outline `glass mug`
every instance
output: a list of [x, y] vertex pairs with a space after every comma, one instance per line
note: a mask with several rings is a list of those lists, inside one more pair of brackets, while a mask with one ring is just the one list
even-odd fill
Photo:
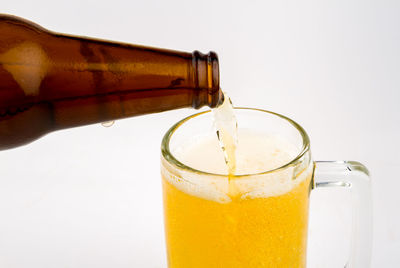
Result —
[[284, 138], [296, 146], [296, 157], [279, 167], [252, 174], [235, 175], [232, 179], [240, 190], [239, 198], [230, 199], [226, 194], [228, 174], [216, 174], [196, 169], [185, 164], [185, 160], [176, 156], [176, 152], [196, 141], [196, 137], [204, 135], [215, 135], [215, 130], [212, 125], [213, 117], [210, 111], [199, 113], [186, 118], [172, 126], [165, 135], [162, 142], [161, 170], [163, 187], [164, 217], [168, 264], [169, 268], [182, 267], [306, 267], [306, 255], [309, 195], [312, 189], [320, 187], [347, 187], [352, 192], [353, 216], [350, 257], [345, 267], [370, 267], [372, 231], [371, 185], [367, 169], [361, 163], [350, 161], [314, 162], [311, 157], [309, 137], [302, 127], [287, 117], [271, 112], [258, 109], [242, 108], [234, 108], [239, 128]]

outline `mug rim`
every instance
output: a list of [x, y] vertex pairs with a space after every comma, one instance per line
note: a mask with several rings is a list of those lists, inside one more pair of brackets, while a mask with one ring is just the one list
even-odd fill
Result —
[[[302, 138], [302, 147], [299, 153], [290, 161], [276, 168], [260, 172], [245, 174], [235, 175], [231, 175], [231, 177], [238, 178], [242, 178], [252, 176], [259, 176], [281, 171], [281, 170], [297, 165], [302, 158], [310, 149], [310, 140], [307, 133], [305, 131], [298, 123], [291, 119], [283, 115], [270, 111], [257, 108], [239, 107], [234, 107], [235, 110], [247, 110], [266, 113], [280, 118], [290, 123], [300, 134]], [[221, 174], [208, 172], [196, 169], [189, 166], [181, 162], [171, 153], [169, 145], [170, 141], [174, 134], [179, 128], [181, 126], [187, 122], [197, 117], [211, 112], [211, 109], [206, 111], [200, 112], [189, 116], [182, 119], [176, 123], [167, 131], [162, 140], [161, 146], [161, 150], [163, 158], [169, 163], [175, 167], [200, 175], [218, 177], [228, 177], [228, 174]]]

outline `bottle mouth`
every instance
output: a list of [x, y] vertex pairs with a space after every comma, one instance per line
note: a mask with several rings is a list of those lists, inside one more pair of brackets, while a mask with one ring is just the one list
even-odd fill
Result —
[[215, 52], [211, 51], [207, 54], [207, 66], [208, 66], [207, 70], [209, 87], [208, 88], [208, 101], [207, 103], [209, 107], [213, 108], [218, 106], [223, 103], [223, 99], [224, 99], [223, 93], [220, 87], [219, 69], [219, 65], [218, 56]]
[[196, 95], [193, 99], [193, 108], [199, 108], [204, 105], [206, 105], [212, 108], [216, 107], [223, 102], [223, 94], [220, 88], [219, 68], [219, 64], [218, 57], [216, 53], [211, 51], [207, 54], [203, 54], [198, 51], [194, 51], [192, 54], [193, 60], [193, 65], [195, 76], [195, 87], [199, 90], [196, 90]]

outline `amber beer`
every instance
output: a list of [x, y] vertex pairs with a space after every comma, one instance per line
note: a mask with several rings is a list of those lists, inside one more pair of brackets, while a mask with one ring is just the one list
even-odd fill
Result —
[[83, 37], [72, 36], [51, 32], [31, 22], [12, 16], [0, 14], [0, 149], [6, 149], [25, 144], [51, 131], [145, 114], [186, 107], [198, 108], [205, 105], [215, 107], [220, 100], [218, 57], [213, 51], [206, 55], [197, 52], [189, 53], [107, 41]]
[[[206, 133], [207, 119], [200, 119], [204, 114], [180, 122], [167, 133], [163, 141], [161, 170], [162, 176], [168, 265], [172, 268], [189, 267], [194, 268], [199, 267], [241, 267], [306, 267], [306, 253], [309, 195], [313, 166], [308, 153], [294, 161], [302, 149], [287, 139], [249, 128], [242, 123], [248, 123], [252, 117], [241, 119], [246, 121], [239, 121], [238, 142], [236, 149], [236, 176], [228, 175], [228, 168], [226, 164], [215, 133]], [[260, 119], [261, 112], [256, 112], [256, 118]], [[235, 185], [233, 193], [231, 183]], [[262, 120], [258, 124], [263, 125]]]

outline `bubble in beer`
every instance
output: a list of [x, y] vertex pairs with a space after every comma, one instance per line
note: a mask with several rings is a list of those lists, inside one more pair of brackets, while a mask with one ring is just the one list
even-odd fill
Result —
[[104, 127], [110, 127], [114, 125], [115, 121], [105, 121], [107, 122], [103, 122], [100, 124]]

